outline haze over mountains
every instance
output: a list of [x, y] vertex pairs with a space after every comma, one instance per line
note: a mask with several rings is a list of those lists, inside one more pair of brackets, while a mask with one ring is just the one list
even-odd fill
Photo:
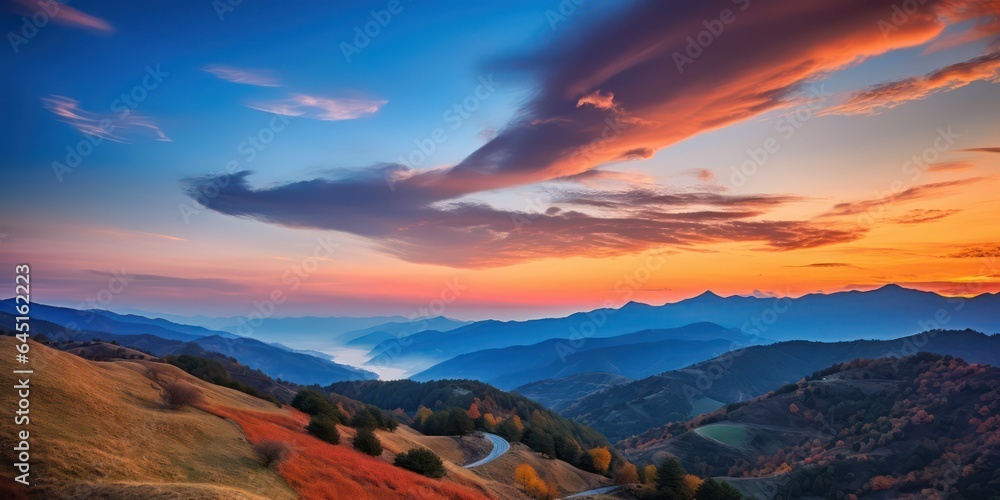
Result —
[[987, 293], [970, 298], [956, 298], [890, 285], [874, 290], [805, 295], [797, 298], [721, 297], [710, 292], [678, 302], [655, 306], [631, 302], [617, 309], [601, 309], [573, 314], [563, 318], [551, 318], [523, 321], [481, 321], [445, 332], [429, 330], [406, 337], [405, 343], [395, 339], [378, 344], [369, 354], [372, 364], [405, 367], [416, 372], [459, 355], [487, 349], [534, 344], [553, 338], [573, 339], [610, 337], [652, 329], [670, 329], [701, 322], [710, 322], [726, 328], [735, 328], [751, 339], [838, 341], [842, 340], [895, 338], [935, 328], [970, 328], [978, 331], [993, 332], [1000, 330], [1000, 295]]

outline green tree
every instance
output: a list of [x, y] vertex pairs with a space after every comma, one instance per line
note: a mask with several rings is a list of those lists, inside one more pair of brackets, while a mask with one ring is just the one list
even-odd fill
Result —
[[346, 421], [343, 414], [324, 394], [312, 389], [303, 389], [296, 394], [291, 403], [293, 407], [309, 415], [324, 415], [335, 420], [339, 423]]
[[685, 483], [685, 477], [687, 473], [679, 461], [675, 458], [667, 458], [661, 462], [657, 470], [657, 489], [659, 493], [669, 499], [687, 499]]
[[308, 432], [322, 440], [332, 444], [338, 444], [340, 440], [340, 435], [336, 421], [325, 415], [317, 415], [312, 417], [307, 427]]
[[695, 496], [696, 500], [740, 500], [742, 496], [738, 490], [725, 481], [716, 480], [712, 478], [707, 478], [699, 487]]
[[363, 428], [358, 428], [355, 436], [352, 441], [353, 446], [358, 450], [372, 456], [379, 456], [382, 454], [383, 450], [380, 440], [371, 429], [361, 427]]
[[434, 452], [425, 448], [414, 448], [404, 453], [397, 455], [394, 464], [399, 467], [433, 478], [439, 478], [444, 476], [446, 472], [443, 462]]

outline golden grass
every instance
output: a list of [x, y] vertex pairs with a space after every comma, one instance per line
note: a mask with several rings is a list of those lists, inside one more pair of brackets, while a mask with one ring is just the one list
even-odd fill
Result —
[[[144, 362], [92, 362], [31, 342], [31, 366], [38, 370], [31, 378], [31, 448], [33, 489], [47, 496], [71, 497], [216, 498], [294, 498], [295, 494], [278, 474], [260, 465], [251, 447], [237, 427], [231, 423], [196, 409], [167, 410], [162, 407], [158, 391], [144, 373], [151, 366], [163, 377], [178, 377], [199, 388], [207, 400], [222, 400], [250, 408], [277, 409], [268, 403], [234, 391], [202, 382], [171, 366]], [[0, 459], [6, 464], [13, 463], [13, 433], [5, 432], [0, 435]], [[13, 408], [16, 404], [14, 391], [0, 391], [0, 408]], [[16, 338], [0, 336], [0, 352], [13, 353]], [[8, 369], [0, 373], [0, 384], [10, 388], [16, 382]]]

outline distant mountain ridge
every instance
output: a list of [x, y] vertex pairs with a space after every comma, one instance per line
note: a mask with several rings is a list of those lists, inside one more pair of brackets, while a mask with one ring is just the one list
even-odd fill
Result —
[[[167, 339], [189, 341], [208, 336], [219, 336], [232, 338], [237, 336], [226, 332], [206, 329], [202, 327], [175, 323], [164, 319], [153, 319], [135, 315], [124, 315], [97, 309], [81, 310], [38, 303], [31, 303], [30, 316], [33, 320], [44, 320], [70, 330], [92, 330], [121, 335], [133, 335], [148, 334]], [[0, 312], [12, 315], [16, 314], [13, 298], [0, 301]]]
[[[990, 333], [1000, 331], [1000, 294], [983, 294], [972, 298], [946, 297], [934, 293], [887, 285], [875, 290], [839, 292], [828, 294], [811, 294], [796, 298], [722, 297], [710, 292], [678, 302], [655, 306], [631, 302], [617, 309], [601, 309], [577, 313], [561, 318], [550, 318], [524, 321], [481, 321], [446, 332], [430, 330], [409, 336], [405, 345], [392, 338], [379, 344], [369, 352], [373, 364], [404, 367], [417, 366], [424, 369], [457, 356], [483, 350], [534, 344], [553, 338], [595, 338], [610, 337], [651, 329], [677, 328], [695, 323], [710, 321], [727, 328], [735, 328], [750, 336], [759, 336], [777, 340], [807, 339], [826, 342], [867, 338], [889, 339], [937, 328], [962, 329], [967, 328]], [[942, 311], [947, 322], [936, 323], [937, 311]]]
[[607, 372], [630, 378], [642, 378], [713, 357], [745, 343], [754, 343], [760, 339], [749, 338], [738, 330], [725, 328], [711, 323], [699, 323], [673, 329], [648, 330], [612, 337], [580, 339], [550, 339], [533, 345], [484, 350], [458, 356], [410, 377], [414, 380], [423, 381], [437, 379], [464, 378], [484, 381], [503, 389], [511, 389], [527, 383], [540, 380], [565, 377], [573, 374], [597, 371]]
[[[53, 340], [90, 340], [96, 338], [106, 341], [116, 341], [122, 346], [135, 348], [161, 356], [172, 354], [197, 353], [203, 350], [215, 352], [235, 358], [242, 364], [262, 371], [271, 377], [299, 384], [327, 384], [338, 381], [353, 380], [370, 380], [378, 377], [372, 372], [336, 363], [330, 360], [272, 345], [253, 339], [219, 335], [197, 336], [166, 329], [160, 326], [136, 322], [122, 322], [99, 315], [90, 316], [89, 312], [36, 304], [31, 305], [31, 330], [34, 335], [43, 334]], [[16, 323], [13, 314], [0, 311], [0, 327], [13, 331]], [[78, 318], [86, 328], [78, 330], [66, 327]], [[113, 332], [101, 330], [97, 327], [112, 328]], [[93, 318], [85, 323], [85, 318]]]
[[371, 348], [383, 341], [401, 338], [423, 331], [430, 330], [445, 332], [472, 323], [468, 321], [460, 321], [441, 316], [419, 319], [402, 322], [391, 322], [353, 331], [346, 332], [336, 337], [338, 342], [350, 347], [365, 348]]

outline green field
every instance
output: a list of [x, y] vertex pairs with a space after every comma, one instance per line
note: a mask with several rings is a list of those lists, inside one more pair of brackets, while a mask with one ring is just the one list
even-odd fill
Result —
[[702, 414], [709, 413], [725, 405], [724, 403], [705, 397], [692, 401], [692, 409], [688, 417], [691, 418]]
[[695, 432], [702, 436], [713, 440], [725, 445], [738, 448], [742, 447], [746, 439], [746, 432], [744, 428], [736, 425], [722, 424], [713, 424], [695, 429]]

